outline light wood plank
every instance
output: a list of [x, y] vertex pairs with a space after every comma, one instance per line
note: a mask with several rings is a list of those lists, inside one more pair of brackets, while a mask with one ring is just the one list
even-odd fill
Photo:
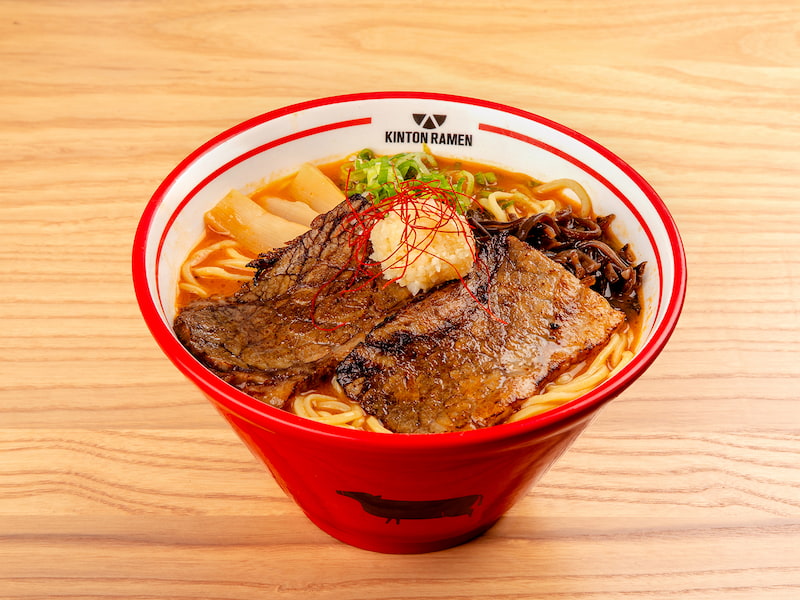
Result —
[[[214, 2], [2, 0], [0, 6], [0, 312], [0, 597], [12, 599], [196, 598], [547, 599], [793, 599], [800, 596], [800, 222], [800, 123], [797, 118], [800, 77], [796, 0], [609, 2], [454, 2]], [[387, 556], [346, 547], [312, 526], [205, 400], [163, 356], [138, 314], [129, 272], [133, 233], [144, 205], [169, 171], [198, 145], [237, 122], [284, 105], [325, 95], [380, 89], [416, 89], [476, 96], [510, 104], [561, 122], [604, 144], [639, 171], [664, 199], [681, 230], [689, 263], [689, 290], [682, 319], [667, 348], [644, 377], [608, 406], [557, 465], [488, 533], [467, 545], [424, 556]]]

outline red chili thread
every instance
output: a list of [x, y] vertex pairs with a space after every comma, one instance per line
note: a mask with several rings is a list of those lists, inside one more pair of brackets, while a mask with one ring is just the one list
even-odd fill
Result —
[[[438, 187], [416, 179], [395, 182], [396, 194], [376, 204], [370, 204], [360, 210], [356, 209], [349, 196], [345, 199], [351, 210], [345, 219], [343, 227], [351, 249], [351, 261], [315, 292], [311, 302], [311, 316], [314, 327], [324, 331], [333, 331], [349, 323], [341, 323], [332, 327], [323, 327], [316, 322], [316, 308], [318, 297], [347, 270], [352, 267], [352, 272], [344, 290], [338, 291], [340, 295], [360, 290], [369, 285], [376, 279], [383, 276], [388, 268], [401, 267], [400, 273], [384, 282], [383, 288], [403, 278], [410, 266], [423, 255], [433, 256], [451, 267], [470, 296], [494, 319], [502, 323], [506, 323], [494, 315], [490, 306], [483, 304], [469, 287], [463, 277], [452, 263], [428, 250], [437, 232], [447, 225], [456, 224], [456, 231], [468, 241], [472, 233], [468, 222], [458, 217], [456, 203], [459, 191]], [[385, 268], [381, 268], [381, 262], [370, 259], [370, 237], [374, 226], [390, 212], [397, 213], [405, 225], [398, 247], [392, 255], [397, 254], [398, 259]], [[473, 260], [473, 268], [486, 268], [479, 259], [475, 242], [468, 244]], [[420, 217], [428, 218], [432, 223], [426, 225], [419, 222]]]

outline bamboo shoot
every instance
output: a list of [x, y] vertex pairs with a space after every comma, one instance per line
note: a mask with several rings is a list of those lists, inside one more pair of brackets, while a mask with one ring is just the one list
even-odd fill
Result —
[[310, 227], [310, 222], [319, 214], [304, 202], [287, 200], [275, 197], [258, 198], [257, 203], [269, 212], [284, 219]]
[[325, 175], [319, 168], [309, 163], [305, 163], [301, 167], [289, 187], [289, 192], [295, 200], [303, 202], [319, 213], [326, 213], [345, 200], [345, 195], [330, 178]]
[[237, 240], [242, 246], [255, 253], [264, 252], [282, 245], [307, 231], [308, 227], [269, 213], [247, 196], [233, 189], [213, 208], [205, 214], [206, 223], [214, 230], [230, 236]]

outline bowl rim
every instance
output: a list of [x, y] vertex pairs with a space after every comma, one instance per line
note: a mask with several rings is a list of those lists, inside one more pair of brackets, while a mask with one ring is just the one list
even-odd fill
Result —
[[[175, 366], [196, 385], [221, 412], [229, 412], [257, 426], [277, 432], [286, 432], [318, 439], [340, 446], [356, 445], [393, 450], [416, 451], [501, 443], [559, 429], [565, 423], [583, 419], [617, 396], [642, 375], [663, 349], [676, 327], [686, 295], [687, 279], [685, 250], [675, 222], [664, 202], [648, 182], [626, 162], [606, 147], [569, 127], [532, 112], [500, 103], [466, 96], [431, 92], [399, 91], [378, 91], [328, 96], [287, 105], [247, 119], [219, 133], [195, 149], [175, 166], [156, 189], [144, 209], [135, 233], [132, 251], [132, 273], [135, 295], [145, 322], [158, 345]], [[521, 420], [476, 430], [430, 434], [386, 434], [346, 429], [313, 421], [265, 404], [228, 384], [216, 376], [189, 353], [166, 325], [154, 300], [158, 290], [151, 290], [146, 271], [148, 238], [155, 215], [165, 195], [180, 174], [199, 158], [223, 142], [257, 126], [286, 115], [327, 105], [372, 100], [411, 98], [469, 104], [518, 116], [558, 131], [595, 151], [627, 175], [644, 194], [659, 216], [669, 241], [674, 283], [667, 293], [664, 316], [645, 344], [623, 368], [611, 378], [576, 399], [537, 415]]]

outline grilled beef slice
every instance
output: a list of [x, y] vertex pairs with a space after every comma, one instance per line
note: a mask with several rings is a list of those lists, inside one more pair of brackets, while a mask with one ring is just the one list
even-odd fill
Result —
[[[286, 247], [263, 255], [255, 262], [258, 269], [255, 277], [231, 297], [213, 297], [192, 302], [181, 310], [174, 322], [174, 329], [179, 339], [191, 353], [221, 378], [251, 395], [278, 407], [283, 407], [291, 395], [307, 390], [332, 377], [336, 365], [382, 319], [410, 300], [410, 292], [396, 284], [387, 285], [380, 277], [372, 280], [356, 266], [346, 227], [354, 225], [347, 222], [351, 208], [345, 201], [330, 212], [315, 218], [311, 230], [295, 239]], [[365, 199], [354, 197], [354, 207], [359, 208]]]
[[481, 250], [479, 264], [463, 283], [454, 282], [434, 290], [422, 300], [408, 305], [376, 327], [339, 365], [335, 374], [347, 395], [394, 432], [416, 433], [469, 430], [493, 425], [505, 420], [524, 399], [537, 393], [548, 382], [578, 362], [598, 352], [625, 318], [622, 313], [613, 309], [603, 297], [584, 286], [569, 272], [517, 238], [503, 234], [492, 238]]

